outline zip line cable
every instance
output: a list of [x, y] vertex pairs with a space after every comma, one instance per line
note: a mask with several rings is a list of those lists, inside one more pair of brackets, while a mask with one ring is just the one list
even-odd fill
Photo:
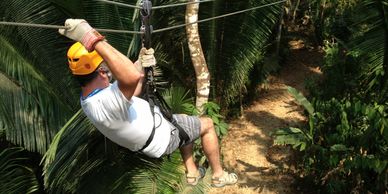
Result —
[[96, 1], [103, 2], [109, 4], [123, 6], [121, 7], [126, 7], [138, 9], [142, 9], [142, 7], [140, 6], [126, 4], [118, 2], [106, 0], [98, 0]]
[[155, 6], [151, 8], [154, 10], [157, 9], [166, 8], [180, 6], [184, 5], [204, 3], [213, 1], [215, 0], [199, 0], [201, 1], [193, 2], [180, 3], [168, 5]]
[[[255, 7], [243, 10], [230, 13], [213, 17], [184, 24], [182, 24], [170, 27], [163, 28], [161, 29], [153, 30], [153, 33], [156, 33], [174, 29], [198, 23], [200, 23], [212, 20], [230, 16], [246, 12], [273, 5], [285, 2], [288, 0], [283, 0], [281, 1], [275, 2]], [[52, 29], [67, 29], [67, 27], [63, 26], [56, 25], [38, 24], [26, 23], [14, 22], [10, 22], [0, 21], [0, 25], [22, 26], [29, 27], [49, 28]], [[95, 28], [97, 31], [102, 32], [122, 33], [131, 34], [143, 34], [143, 32], [139, 31], [118, 30], [110, 29], [103, 29]], [[101, 1], [103, 0], [98, 0]]]
[[[194, 2], [189, 2], [173, 4], [168, 5], [154, 6], [151, 8], [154, 10], [164, 8], [174, 7], [179, 6], [192, 4], [201, 3], [210, 2], [215, 0], [200, 0], [202, 1]], [[109, 4], [116, 5], [124, 7], [126, 7], [138, 9], [142, 9], [142, 7], [140, 6], [135, 5], [131, 5], [123, 3], [107, 0], [95, 0], [97, 1]]]
[[[56, 25], [38, 24], [27, 23], [13, 22], [8, 22], [0, 21], [0, 25], [20, 26], [29, 27], [47, 28], [50, 29], [67, 29], [67, 27], [65, 26]], [[142, 32], [140, 31], [135, 31], [121, 30], [107, 29], [103, 29], [95, 28], [97, 31], [102, 32], [122, 33], [137, 34], [142, 34]]]
[[66, 29], [66, 27], [65, 26], [55, 25], [40, 24], [26, 23], [14, 22], [10, 22], [0, 21], [0, 25], [7, 25], [16, 26], [33, 27], [43, 28], [58, 29]]
[[283, 0], [281, 1], [280, 1], [263, 5], [247, 9], [230, 13], [213, 17], [188, 23], [184, 24], [182, 24], [170, 27], [163, 28], [161, 29], [153, 30], [154, 33], [161, 32], [178, 28], [194, 24], [199, 23], [200, 23], [212, 20], [217, 19], [234, 15], [250, 11], [261, 8], [266, 7], [277, 4], [282, 3], [287, 1], [288, 0]]

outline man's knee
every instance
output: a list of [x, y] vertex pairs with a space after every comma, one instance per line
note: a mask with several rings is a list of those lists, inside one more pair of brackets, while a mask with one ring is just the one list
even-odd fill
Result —
[[207, 133], [212, 131], [213, 130], [214, 132], [214, 127], [213, 120], [211, 118], [207, 117], [202, 117], [200, 118], [201, 124], [201, 134]]

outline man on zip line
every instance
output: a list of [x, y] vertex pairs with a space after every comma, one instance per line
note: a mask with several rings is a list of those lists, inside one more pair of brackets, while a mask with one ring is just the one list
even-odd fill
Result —
[[[80, 101], [83, 111], [96, 128], [105, 136], [119, 145], [134, 151], [140, 151], [150, 157], [156, 158], [170, 154], [179, 147], [186, 169], [187, 184], [196, 185], [205, 173], [204, 168], [196, 166], [193, 156], [193, 143], [196, 139], [201, 138], [202, 147], [212, 169], [212, 186], [221, 187], [237, 183], [237, 174], [224, 171], [221, 164], [218, 140], [212, 120], [206, 117], [191, 116], [180, 114], [173, 115], [174, 122], [181, 126], [179, 130], [162, 116], [159, 106], [155, 106], [152, 112], [148, 102], [138, 97], [141, 91], [144, 74], [143, 69], [155, 66], [156, 62], [153, 49], [142, 48], [139, 54], [139, 59], [134, 63], [108, 43], [103, 36], [82, 19], [68, 19], [65, 23], [66, 29], [59, 29], [59, 33], [77, 42], [70, 47], [67, 54], [70, 69], [75, 78], [80, 82], [82, 92]], [[182, 133], [186, 134], [187, 138], [182, 139]], [[110, 83], [113, 75], [116, 81]]]

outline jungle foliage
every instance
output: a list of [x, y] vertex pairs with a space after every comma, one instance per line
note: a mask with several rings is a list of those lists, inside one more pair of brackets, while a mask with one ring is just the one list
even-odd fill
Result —
[[317, 0], [307, 2], [301, 5], [303, 17], [311, 19], [315, 31], [315, 35], [325, 50], [325, 58], [322, 68], [324, 79], [309, 88], [312, 94], [308, 100], [295, 89], [290, 87], [289, 91], [306, 110], [309, 120], [306, 128], [290, 128], [277, 130], [275, 134], [275, 143], [282, 145], [287, 144], [298, 150], [302, 155], [299, 169], [303, 176], [304, 185], [314, 185], [316, 190], [320, 193], [385, 193], [388, 189], [388, 97], [387, 93], [388, 41], [388, 0], [365, 0], [343, 1]]

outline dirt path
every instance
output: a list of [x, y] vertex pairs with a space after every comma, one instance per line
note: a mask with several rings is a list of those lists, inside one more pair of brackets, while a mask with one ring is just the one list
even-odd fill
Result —
[[273, 146], [273, 140], [270, 134], [275, 128], [282, 128], [290, 126], [299, 126], [307, 120], [303, 115], [303, 110], [294, 102], [292, 97], [287, 93], [287, 87], [292, 86], [306, 94], [305, 81], [312, 76], [319, 76], [321, 71], [316, 67], [322, 60], [322, 53], [315, 49], [306, 49], [302, 41], [290, 41], [291, 52], [282, 69], [278, 74], [269, 78], [269, 82], [266, 88], [261, 94], [258, 100], [254, 102], [251, 106], [245, 109], [242, 117], [236, 120], [231, 121], [228, 135], [222, 140], [222, 149], [223, 159], [226, 169], [233, 169], [239, 176], [239, 181], [238, 185], [231, 186], [220, 189], [211, 189], [208, 193], [215, 194], [220, 194], [239, 193], [243, 194], [258, 193], [296, 193], [297, 189], [293, 184], [295, 180], [295, 166], [291, 149], [285, 147]]

